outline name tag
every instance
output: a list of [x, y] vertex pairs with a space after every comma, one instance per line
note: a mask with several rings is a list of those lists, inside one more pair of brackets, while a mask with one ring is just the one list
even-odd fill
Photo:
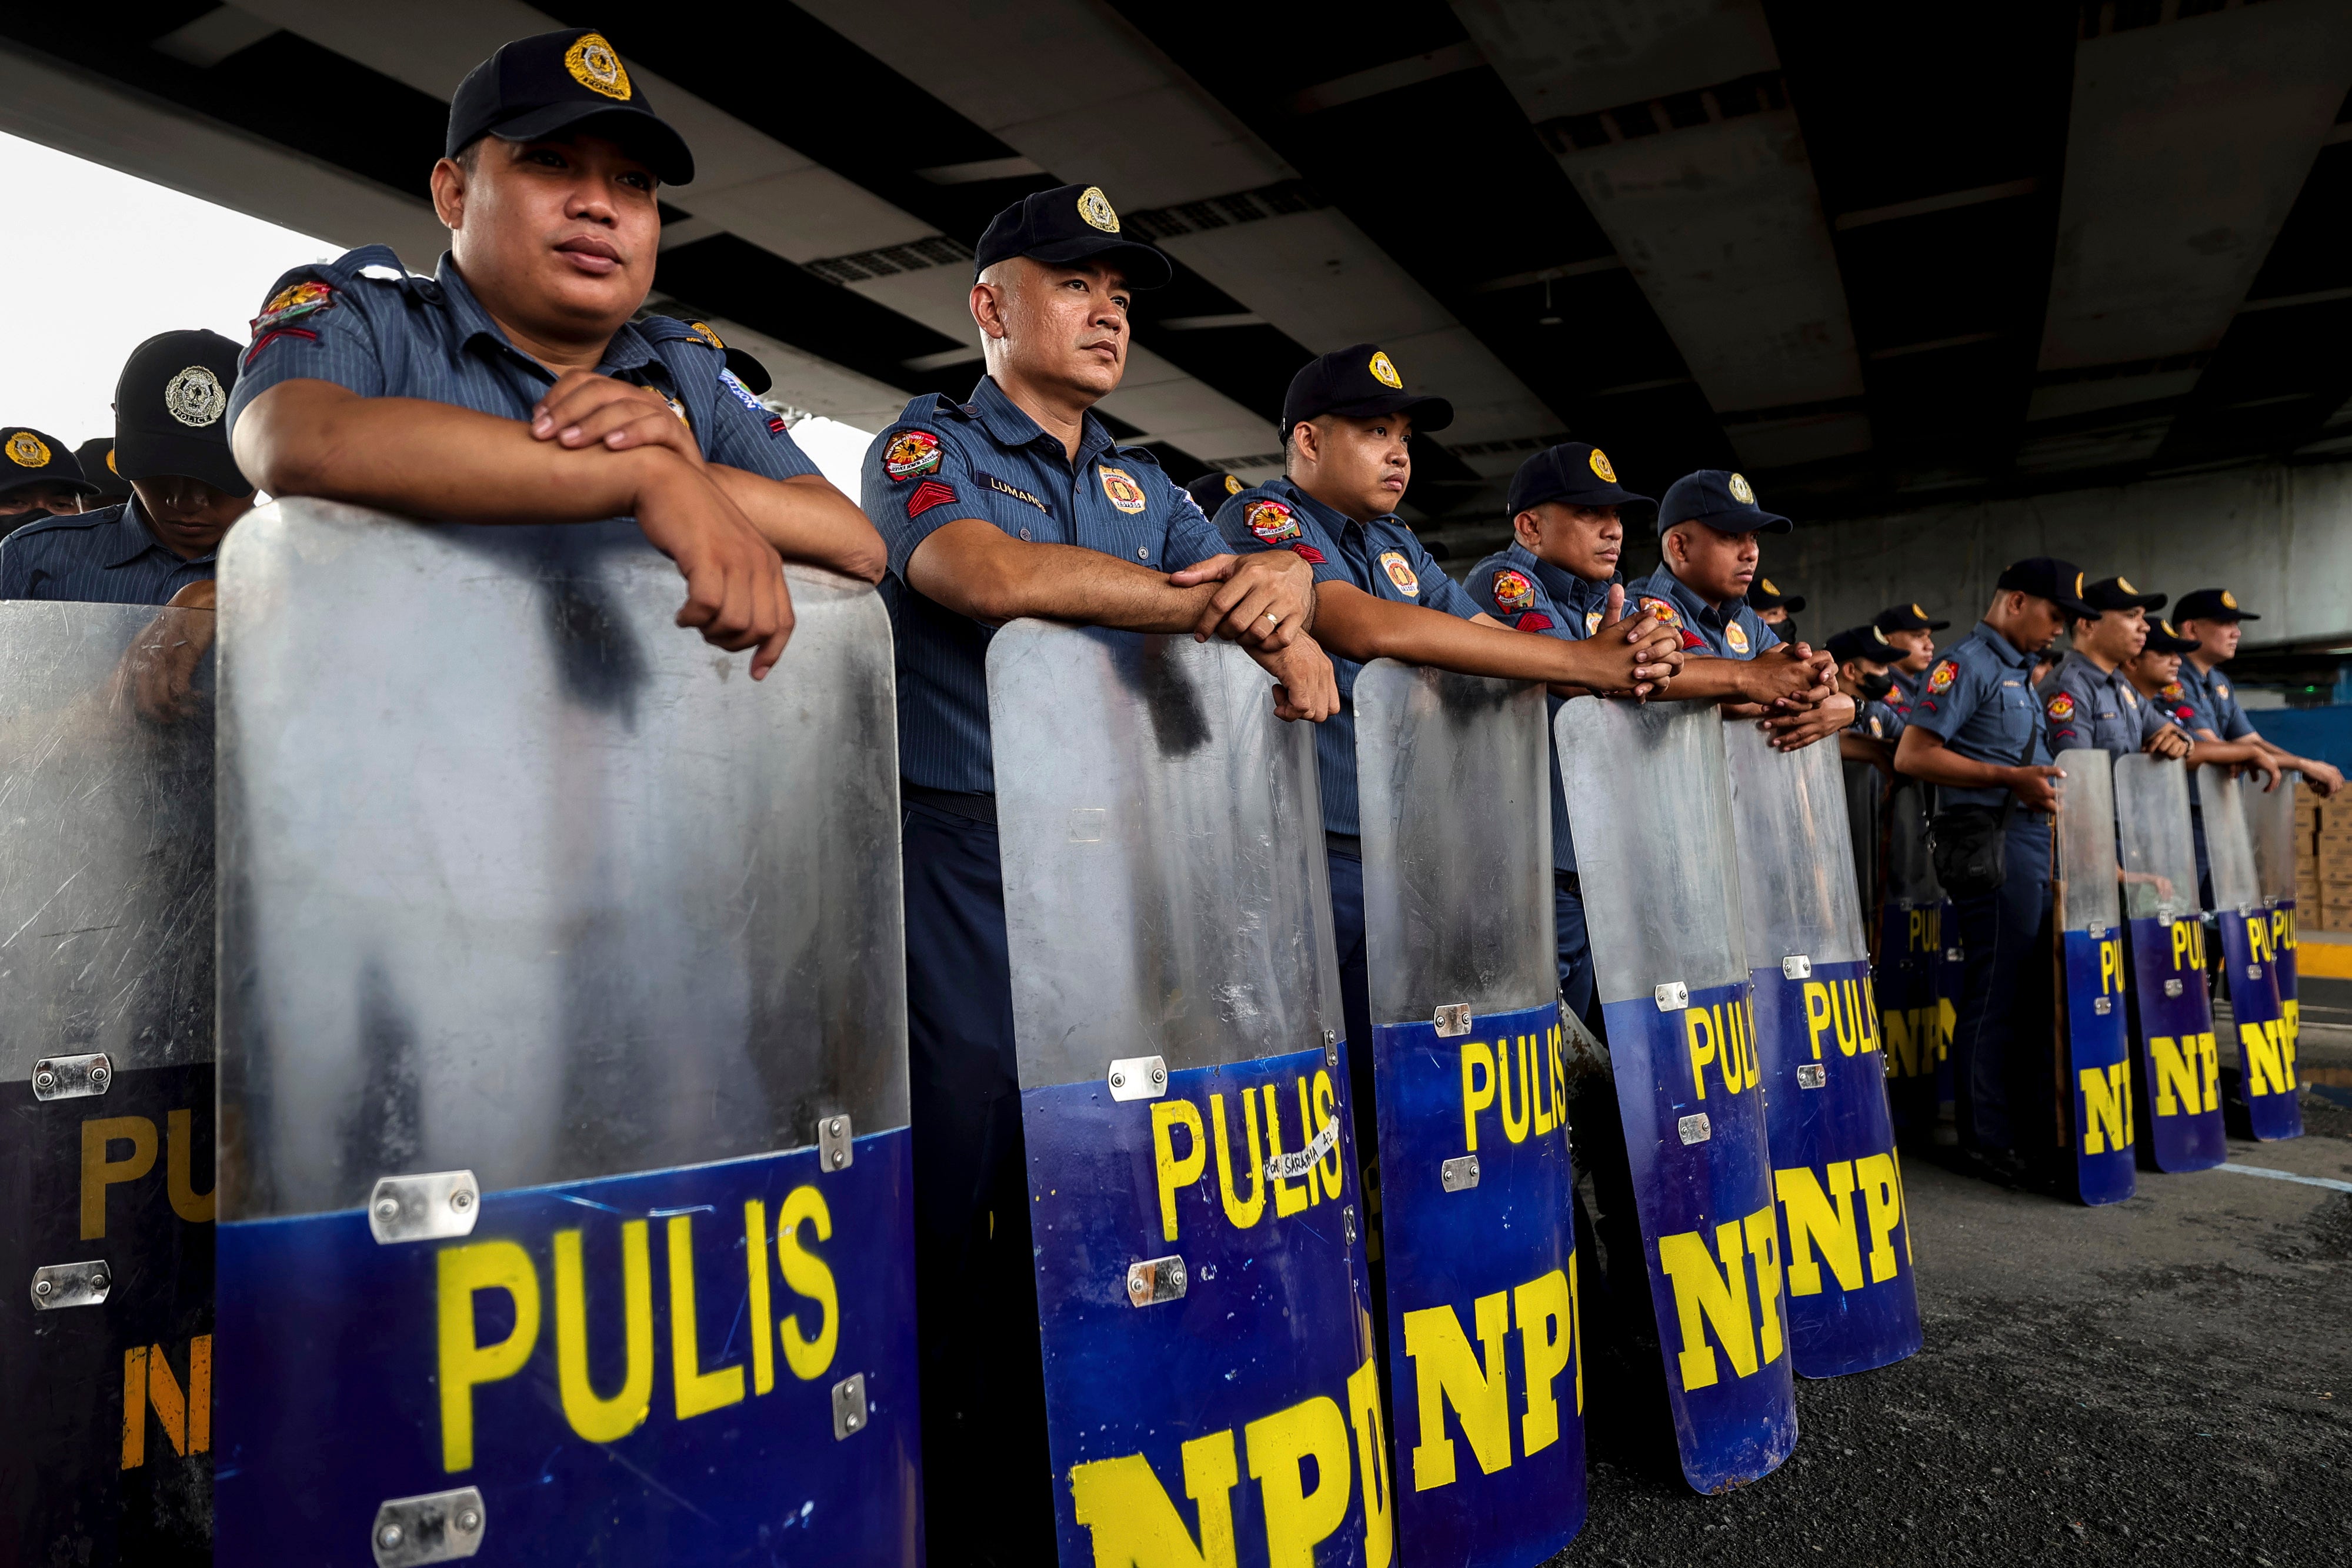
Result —
[[981, 471], [977, 476], [984, 486], [996, 492], [1029, 504], [1050, 517], [1054, 515], [1051, 504], [1039, 497], [996, 476]]

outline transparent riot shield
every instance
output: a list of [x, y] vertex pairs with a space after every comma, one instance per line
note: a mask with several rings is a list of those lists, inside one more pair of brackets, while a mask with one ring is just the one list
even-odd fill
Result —
[[2210, 909], [2218, 937], [2239, 1058], [2239, 1086], [2252, 1136], [2264, 1142], [2301, 1136], [2303, 1130], [2295, 1072], [2295, 1040], [2287, 1022], [2278, 983], [2278, 957], [2242, 797], [2256, 787], [2215, 766], [2195, 769], [2193, 786], [2200, 800], [2210, 872]]
[[0, 603], [0, 1563], [166, 1563], [208, 1561], [212, 1485], [214, 1037], [213, 1033], [213, 612], [113, 605]]
[[1341, 1009], [1311, 726], [1276, 719], [1264, 674], [1231, 644], [1080, 629], [1021, 619], [997, 632], [987, 653], [992, 740], [1060, 1561], [1066, 1565], [1181, 1561], [1188, 1551], [1224, 1563], [1379, 1564], [1391, 1556], [1393, 1511], [1372, 1332]]
[[1886, 1088], [1887, 1069], [1847, 833], [1844, 788], [1833, 746], [1817, 743], [1790, 753], [1775, 750], [1754, 725], [1724, 727], [1756, 1031], [1774, 1186], [1780, 1211], [1791, 1360], [1799, 1375], [1826, 1377], [1869, 1370], [1915, 1354], [1922, 1343], [1906, 1208]]
[[2254, 860], [2258, 893], [2269, 914], [2271, 942], [2286, 1051], [2290, 1060], [2299, 1047], [2299, 995], [2296, 895], [2298, 854], [2295, 826], [2295, 797], [2302, 775], [2293, 771], [2283, 771], [2274, 788], [2266, 792], [2250, 776], [2242, 782], [2239, 791]]
[[220, 1562], [423, 1563], [475, 1552], [542, 1563], [751, 1561], [802, 1533], [828, 1560], [914, 1564], [920, 1554], [907, 1071], [890, 631], [866, 585], [793, 572], [797, 630], [766, 681], [676, 626], [677, 572], [626, 522], [568, 527], [427, 527], [330, 503], [284, 501], [249, 514], [223, 550], [220, 759], [222, 1138], [215, 1436]]
[[1935, 875], [1927, 835], [1927, 786], [1909, 777], [1899, 777], [1879, 808], [1885, 828], [1884, 874], [1874, 914], [1876, 939], [1874, 985], [1888, 1078], [1887, 1093], [1895, 1126], [1907, 1134], [1927, 1133], [1936, 1125], [1940, 1103], [1950, 1098], [1938, 1088], [1945, 1076], [1955, 1011], [1955, 996], [1944, 986], [1946, 899]]
[[2127, 939], [2129, 1012], [2140, 1044], [2141, 1082], [2134, 1096], [2135, 1114], [2144, 1118], [2141, 1138], [2158, 1169], [2175, 1173], [2211, 1168], [2227, 1159], [2214, 1026], [2207, 982], [2204, 932], [2198, 907], [2196, 858], [2189, 807], [2189, 770], [2179, 761], [2136, 753], [2116, 759], [2113, 765], [2122, 911]]
[[1844, 809], [1855, 883], [1861, 909], [1866, 912], [1875, 910], [1884, 879], [1882, 858], [1885, 834], [1883, 809], [1886, 781], [1874, 763], [1867, 762], [1847, 761], [1841, 763]]
[[[1549, 1559], [1576, 1534], [1584, 1515], [1584, 1447], [1565, 1060], [1558, 998], [1545, 692], [1539, 685], [1451, 674], [1381, 659], [1365, 666], [1354, 686], [1379, 1169], [1380, 1286], [1397, 1477], [1397, 1563], [1516, 1567]], [[1517, 1344], [1497, 1359], [1506, 1321]]]
[[1798, 1436], [1782, 1289], [1782, 1253], [1765, 1118], [1721, 721], [1712, 706], [1580, 700], [1565, 703], [1553, 723], [1582, 880], [1625, 895], [1611, 917], [1591, 921], [1591, 938], [1682, 1468], [1695, 1489], [1715, 1493], [1762, 1477], [1787, 1458]]
[[2135, 1190], [2135, 1136], [2125, 993], [2124, 938], [2119, 910], [2119, 876], [2110, 753], [2101, 749], [2074, 748], [2054, 759], [2064, 773], [2056, 818], [2058, 870], [2057, 917], [2062, 991], [2056, 1055], [2071, 1120], [2077, 1194], [2087, 1205], [2119, 1202]]

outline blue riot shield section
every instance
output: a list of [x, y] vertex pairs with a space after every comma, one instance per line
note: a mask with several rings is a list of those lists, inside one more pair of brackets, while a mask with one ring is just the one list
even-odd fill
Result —
[[568, 528], [428, 527], [325, 503], [287, 501], [251, 513], [223, 550], [220, 755], [222, 1136], [214, 1439], [219, 1563], [434, 1562], [767, 1563], [787, 1556], [915, 1565], [922, 1556], [890, 645], [886, 613], [866, 585], [793, 570], [796, 635], [766, 683], [676, 626], [677, 570], [625, 522]]
[[1887, 1085], [1890, 1060], [1883, 1047], [1835, 752], [1819, 744], [1789, 753], [1774, 749], [1752, 725], [1736, 725], [1724, 732], [1738, 855], [1746, 950], [1751, 965], [1756, 1050], [1782, 1238], [1791, 1358], [1799, 1374], [1823, 1378], [1867, 1370], [1916, 1354], [1922, 1338]]
[[1553, 721], [1581, 874], [1589, 885], [1638, 890], [1617, 917], [1591, 925], [1596, 971], [1683, 1471], [1695, 1489], [1715, 1493], [1758, 1479], [1778, 1466], [1794, 1447], [1797, 1429], [1782, 1284], [1783, 1256], [1766, 1127], [1721, 722], [1710, 706], [1568, 701]]
[[212, 612], [95, 604], [0, 603], [0, 1564], [209, 1563], [214, 1415], [213, 665]]
[[1230, 644], [1066, 628], [1024, 619], [1000, 630], [988, 651], [992, 735], [1043, 1344], [1051, 1473], [1062, 1563], [1384, 1564], [1392, 1559], [1394, 1510], [1376, 1361], [1311, 730], [1276, 720], [1261, 672]]
[[1573, 1539], [1584, 1518], [1584, 1453], [1570, 1168], [1553, 917], [1546, 700], [1539, 686], [1450, 674], [1378, 659], [1360, 671], [1355, 687], [1368, 978], [1373, 1039], [1381, 1252], [1374, 1271], [1385, 1330], [1382, 1345], [1398, 1489], [1397, 1563], [1504, 1568], [1547, 1560]]
[[2297, 1137], [2303, 1132], [2296, 1077], [2296, 1043], [2279, 987], [2279, 951], [2273, 937], [2273, 910], [2263, 905], [2263, 885], [2242, 797], [2252, 787], [2215, 768], [2198, 769], [2192, 784], [2200, 797], [2210, 869], [2211, 912], [2215, 921], [2237, 1049], [2240, 1087], [2252, 1136], [2264, 1142]]
[[2239, 790], [2254, 862], [2257, 889], [2269, 917], [2273, 969], [2279, 995], [2286, 1053], [2291, 1059], [2298, 1046], [2300, 1026], [2296, 913], [2298, 842], [2295, 828], [2295, 797], [2302, 780], [2298, 772], [2283, 772], [2275, 788], [2266, 792], [2247, 782]]
[[2133, 1089], [2127, 1029], [2119, 868], [2111, 754], [2103, 750], [2076, 747], [2056, 759], [2065, 772], [2057, 816], [2058, 901], [2061, 982], [2058, 1058], [2071, 1104], [2076, 1189], [2082, 1202], [2094, 1205], [2121, 1201], [2134, 1193], [2136, 1177]]
[[2133, 1105], [2142, 1147], [2157, 1169], [2172, 1173], [2208, 1169], [2226, 1160], [2226, 1147], [2215, 1033], [2207, 980], [2204, 929], [2197, 910], [2197, 868], [2188, 806], [2188, 771], [2180, 762], [2137, 754], [2115, 759], [2113, 771], [2128, 981], [2128, 1009], [2140, 1052]]

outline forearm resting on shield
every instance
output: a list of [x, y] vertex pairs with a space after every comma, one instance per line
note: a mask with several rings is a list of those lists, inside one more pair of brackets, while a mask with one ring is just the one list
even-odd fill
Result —
[[2011, 791], [2028, 809], [2054, 810], [2057, 803], [2053, 780], [2063, 775], [2061, 769], [2053, 765], [2011, 766], [1979, 762], [1960, 756], [1937, 736], [1916, 724], [1906, 729], [1895, 749], [1895, 764], [1897, 773], [1936, 784], [1967, 788], [1995, 788]]
[[1647, 695], [1663, 687], [1683, 666], [1672, 630], [1642, 616], [1613, 624], [1582, 642], [1513, 632], [1482, 613], [1470, 620], [1427, 607], [1391, 603], [1347, 584], [1327, 582], [1320, 585], [1316, 637], [1333, 654], [1361, 662], [1386, 658], [1469, 674]]
[[296, 378], [265, 390], [239, 416], [233, 434], [234, 456], [246, 476], [272, 496], [314, 496], [433, 520], [478, 523], [561, 523], [633, 516], [649, 541], [671, 558], [688, 583], [688, 599], [677, 618], [716, 646], [731, 650], [757, 647], [751, 673], [761, 678], [780, 656], [792, 628], [791, 605], [777, 553], [702, 467], [664, 446], [572, 449], [534, 438], [528, 424], [435, 401], [360, 395], [328, 381]]
[[1727, 718], [1753, 718], [1814, 708], [1832, 695], [1831, 676], [1822, 664], [1826, 656], [1803, 657], [1789, 645], [1780, 645], [1749, 660], [1708, 656], [1691, 658], [1675, 683], [1672, 695], [1675, 700], [1716, 701], [1725, 705]]
[[2264, 775], [2264, 791], [2275, 787], [2282, 766], [2266, 748], [2250, 740], [2225, 742], [2213, 737], [2210, 731], [2199, 731], [2193, 738], [2193, 743], [2185, 759], [2187, 766], [2193, 768], [2209, 765], [2249, 768]]

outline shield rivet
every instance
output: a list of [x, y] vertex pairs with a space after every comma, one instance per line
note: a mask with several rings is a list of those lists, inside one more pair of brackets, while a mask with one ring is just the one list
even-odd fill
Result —
[[462, 1212], [470, 1207], [473, 1198], [472, 1193], [461, 1189], [451, 1193], [449, 1199], [449, 1205], [453, 1210]]
[[1114, 1071], [1109, 1078], [1109, 1083], [1113, 1089], [1125, 1088], [1125, 1081], [1124, 1073]]
[[1163, 1068], [1155, 1066], [1151, 1072], [1151, 1079], [1155, 1086], [1164, 1083], [1166, 1075]]
[[54, 1088], [56, 1080], [53, 1073], [45, 1070], [35, 1075], [34, 1087], [37, 1092], [45, 1094]]
[[91, 1068], [89, 1077], [93, 1088], [102, 1090], [110, 1080], [110, 1072], [104, 1065]]
[[398, 1201], [392, 1197], [385, 1197], [378, 1202], [375, 1207], [375, 1213], [380, 1219], [389, 1223], [399, 1218], [400, 1207]]
[[458, 1514], [456, 1521], [457, 1529], [462, 1532], [471, 1534], [480, 1528], [480, 1517], [478, 1511], [471, 1509], [467, 1509]]
[[396, 1524], [386, 1524], [378, 1532], [377, 1539], [378, 1546], [386, 1551], [396, 1550], [404, 1539], [404, 1531]]
[[40, 1279], [36, 1281], [33, 1288], [34, 1293], [37, 1297], [46, 1298], [52, 1293], [53, 1287], [50, 1281], [47, 1279]]

